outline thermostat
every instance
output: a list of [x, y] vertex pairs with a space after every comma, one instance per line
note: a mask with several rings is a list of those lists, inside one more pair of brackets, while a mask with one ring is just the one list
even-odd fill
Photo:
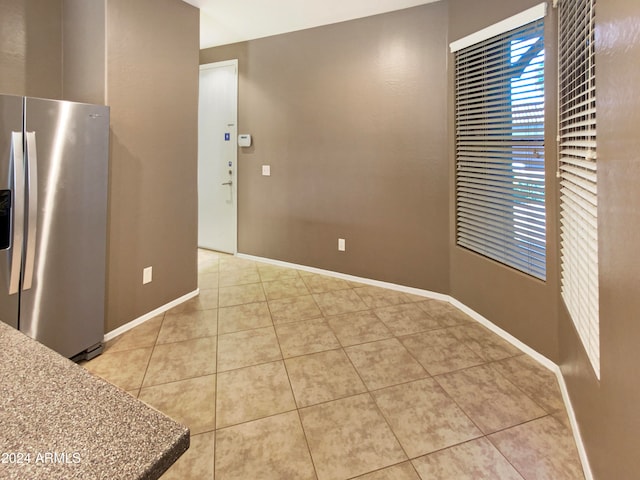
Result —
[[241, 134], [239, 135], [238, 136], [238, 146], [243, 147], [247, 147], [251, 146], [252, 140], [251, 135], [249, 134]]

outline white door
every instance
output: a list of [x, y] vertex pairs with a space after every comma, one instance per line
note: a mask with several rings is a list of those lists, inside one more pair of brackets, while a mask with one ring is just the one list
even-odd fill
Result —
[[237, 83], [237, 60], [200, 65], [199, 103], [198, 166], [199, 224], [199, 247], [230, 253], [237, 254]]

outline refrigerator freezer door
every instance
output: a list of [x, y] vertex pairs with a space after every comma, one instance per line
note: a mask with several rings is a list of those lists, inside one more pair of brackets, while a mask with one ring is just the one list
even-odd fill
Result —
[[[15, 208], [18, 202], [24, 202], [24, 198], [16, 198], [14, 180], [15, 168], [12, 157], [12, 137], [17, 133], [22, 134], [23, 115], [23, 97], [0, 95], [0, 190], [5, 192], [3, 196], [3, 212], [9, 215], [8, 221], [9, 225], [9, 245], [0, 249], [0, 320], [16, 328], [18, 327], [18, 315], [19, 297], [18, 293], [10, 294], [12, 266], [19, 267], [12, 261], [15, 252]], [[6, 204], [8, 197], [9, 205]]]
[[27, 137], [35, 138], [37, 153], [37, 166], [33, 154], [26, 156], [26, 177], [33, 179], [34, 166], [37, 170], [37, 181], [27, 186], [28, 211], [36, 210], [38, 218], [29, 217], [26, 244], [33, 245], [33, 262], [25, 261], [25, 268], [32, 262], [33, 270], [23, 275], [31, 278], [31, 286], [26, 281], [21, 292], [20, 330], [67, 357], [71, 357], [102, 342], [104, 329], [108, 158], [109, 128], [109, 111], [107, 107], [57, 101], [27, 98], [25, 112]]
[[10, 161], [11, 179], [11, 185], [13, 192], [10, 208], [11, 208], [11, 247], [9, 283], [9, 295], [13, 295], [18, 294], [20, 286], [24, 241], [24, 227], [25, 213], [24, 209], [25, 199], [24, 152], [23, 149], [23, 141], [24, 137], [22, 132], [12, 132]]

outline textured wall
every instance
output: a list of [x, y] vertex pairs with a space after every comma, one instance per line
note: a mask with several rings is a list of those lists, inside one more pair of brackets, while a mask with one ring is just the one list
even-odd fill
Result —
[[0, 93], [58, 99], [62, 98], [62, 0], [0, 0]]
[[[446, 3], [437, 3], [393, 13], [201, 51], [201, 64], [238, 57], [240, 74], [239, 95], [239, 132], [253, 134], [254, 147], [239, 150], [239, 252], [246, 253], [442, 292], [448, 291], [448, 177], [446, 133]], [[337, 237], [346, 238], [346, 253], [337, 252]], [[271, 164], [271, 177], [260, 176], [262, 164]]]
[[[107, 104], [111, 106], [111, 173], [108, 300], [106, 330], [110, 331], [197, 288], [197, 124], [199, 11], [180, 0], [108, 0], [107, 8]], [[143, 267], [153, 266], [153, 283], [142, 285]]]
[[105, 104], [106, 100], [106, 71], [106, 0], [63, 0], [63, 97], [68, 100], [86, 103]]

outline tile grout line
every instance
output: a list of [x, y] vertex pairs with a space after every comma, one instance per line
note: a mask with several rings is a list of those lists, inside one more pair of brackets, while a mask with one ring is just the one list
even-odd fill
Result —
[[[355, 370], [358, 376], [367, 390], [367, 393], [369, 393], [376, 390], [370, 390], [368, 387], [367, 387], [365, 382], [363, 381], [361, 376], [359, 372], [353, 363], [348, 355], [347, 356], [352, 366]], [[355, 395], [350, 395], [348, 396], [342, 397], [341, 397], [337, 399], [333, 399], [325, 402], [321, 402], [317, 404], [306, 406], [305, 407], [305, 408], [321, 404], [326, 403], [328, 403], [332, 401], [338, 400], [341, 398], [348, 398], [349, 396], [353, 396]], [[463, 340], [458, 339], [458, 341], [473, 353], [475, 354], [475, 352], [466, 345], [466, 342], [461, 341]], [[278, 336], [277, 339], [281, 354], [284, 361], [284, 356], [282, 353], [282, 347]], [[433, 329], [429, 329], [432, 330], [445, 329], [450, 328], [454, 328], [454, 326], [444, 326], [439, 328]], [[340, 349], [344, 351], [343, 352], [346, 356], [346, 353], [344, 345], [343, 344], [340, 348], [332, 349], [329, 350], [336, 350]], [[375, 315], [374, 307], [369, 306], [367, 311], [373, 312]], [[481, 358], [484, 362], [482, 365], [492, 362], [494, 361], [491, 361]], [[397, 335], [393, 334], [393, 332], [389, 332], [392, 333], [392, 337], [389, 338], [392, 338], [399, 339]], [[287, 369], [287, 373], [289, 381], [290, 388], [292, 388], [291, 382]], [[402, 304], [403, 305], [413, 303], [413, 302], [406, 301], [400, 304]], [[298, 356], [292, 357], [292, 358], [309, 355], [310, 354], [303, 354]], [[410, 352], [408, 352], [411, 356], [413, 358], [417, 361]], [[429, 374], [428, 369], [427, 371], [427, 375], [428, 373], [433, 379], [433, 375]], [[373, 342], [364, 342], [361, 344], [371, 343]], [[386, 419], [386, 418], [382, 412], [379, 412], [384, 416], [382, 417]], [[270, 309], [268, 301], [268, 299], [267, 301], [267, 305]], [[384, 322], [381, 318], [380, 320], [384, 325]], [[324, 317], [325, 320], [327, 320], [326, 314]], [[358, 395], [360, 395], [366, 392], [361, 392], [363, 393], [359, 393]], [[346, 312], [349, 313], [358, 313], [356, 312]], [[273, 318], [272, 320], [272, 323], [274, 326], [275, 329], [275, 324], [273, 324]], [[456, 401], [456, 406], [457, 404], [459, 408], [461, 408], [457, 403]], [[411, 383], [411, 381], [409, 382], [402, 382], [405, 383]], [[475, 426], [475, 422], [474, 422], [470, 419], [474, 424]], [[293, 323], [299, 323], [297, 322], [290, 322]], [[481, 432], [483, 431], [479, 429], [480, 433]], [[393, 429], [391, 429], [392, 433], [393, 433]], [[272, 363], [270, 362], [264, 362], [267, 363]], [[285, 364], [285, 369], [286, 367], [286, 362]], [[251, 329], [246, 329], [249, 330], [253, 330]], [[406, 347], [402, 346], [405, 348], [406, 351]], [[450, 372], [445, 372], [448, 373], [452, 373]], [[382, 389], [377, 389], [377, 390], [381, 390]], [[334, 331], [334, 335], [335, 335], [335, 331]], [[415, 333], [419, 333], [421, 332], [417, 332]], [[408, 336], [410, 335], [406, 335], [404, 336]], [[316, 352], [314, 353], [318, 353], [320, 352]], [[421, 365], [419, 361], [418, 364], [420, 364]], [[472, 367], [468, 367], [466, 368], [470, 368]], [[385, 387], [383, 388], [387, 388], [389, 387]], [[447, 396], [449, 396], [448, 394], [447, 392]], [[295, 401], [295, 397], [294, 395], [294, 399]], [[375, 400], [374, 398], [374, 402], [375, 404]], [[465, 416], [467, 416], [466, 414], [465, 412]], [[408, 458], [409, 458], [408, 454], [407, 457]], [[376, 316], [378, 315], [375, 316], [378, 318], [380, 318]], [[328, 326], [331, 328], [330, 325]], [[391, 428], [390, 425], [388, 426]], [[427, 312], [426, 312], [427, 314], [429, 313]], [[441, 385], [440, 388], [442, 388]], [[519, 387], [518, 390], [520, 390]], [[463, 410], [462, 410], [463, 412], [465, 411]], [[288, 298], [290, 297], [285, 297]], [[333, 332], [333, 329], [330, 330], [332, 330]], [[425, 330], [428, 331], [430, 330]], [[528, 395], [527, 396], [529, 399]], [[395, 432], [394, 435], [395, 437]]]
[[507, 357], [502, 359], [490, 361], [485, 364], [486, 365], [512, 385], [515, 389], [519, 391], [534, 404], [540, 408], [546, 414], [536, 418], [542, 418], [547, 415], [552, 415], [557, 412], [549, 412], [548, 409], [533, 398], [525, 391], [521, 387], [515, 383], [509, 378], [492, 365], [516, 357]]
[[[481, 432], [482, 436], [454, 445], [439, 450], [444, 450], [461, 444], [470, 442], [479, 438], [483, 438], [490, 442], [491, 444], [499, 453], [514, 469], [524, 480], [530, 480], [517, 468], [500, 448], [491, 440], [490, 436], [500, 432], [502, 432], [530, 423], [534, 422], [547, 417], [553, 418], [553, 413], [547, 413], [546, 410], [540, 407], [545, 413], [544, 415], [528, 419], [492, 432], [486, 433], [463, 408], [452, 395], [449, 394], [440, 383], [437, 377], [446, 375], [454, 372], [448, 372], [433, 377], [443, 391], [458, 407], [463, 413], [475, 426]], [[481, 366], [488, 365], [489, 361]], [[468, 367], [467, 369], [476, 368], [474, 367]], [[540, 406], [535, 402], [533, 403], [537, 406]], [[509, 381], [504, 375], [505, 380]], [[429, 455], [436, 452], [430, 452]]]
[[308, 438], [303, 423], [299, 405], [291, 382], [291, 378], [289, 373], [282, 349], [282, 345], [278, 336], [272, 313], [268, 300], [267, 301], [267, 305], [276, 338], [282, 359], [282, 363], [286, 373], [290, 391], [295, 406], [295, 410], [303, 436], [313, 471], [316, 479], [319, 479], [316, 464], [311, 451]]
[[[516, 355], [511, 355], [504, 358], [487, 360], [481, 357], [482, 364], [462, 368], [457, 370], [449, 371], [436, 375], [431, 375], [429, 371], [413, 355], [404, 345], [400, 339], [401, 337], [396, 335], [391, 332], [392, 336], [388, 339], [396, 339], [415, 361], [424, 368], [429, 378], [433, 378], [440, 389], [444, 392], [479, 431], [482, 435], [476, 438], [462, 442], [412, 458], [408, 456], [404, 448], [398, 439], [394, 431], [386, 417], [381, 411], [372, 393], [384, 389], [419, 381], [424, 379], [409, 380], [400, 384], [395, 384], [372, 390], [367, 385], [362, 378], [362, 376], [347, 353], [346, 348], [338, 339], [341, 346], [332, 350], [342, 350], [367, 391], [321, 402], [304, 407], [299, 407], [294, 394], [290, 376], [286, 364], [281, 343], [276, 330], [270, 304], [266, 297], [266, 292], [262, 278], [259, 271], [257, 272], [261, 279], [260, 281], [271, 321], [271, 326], [275, 333], [281, 357], [279, 360], [274, 360], [267, 362], [262, 362], [256, 365], [262, 365], [270, 363], [282, 362], [285, 368], [289, 384], [290, 392], [293, 397], [295, 407], [305, 440], [307, 448], [316, 476], [317, 472], [304, 427], [302, 424], [301, 411], [302, 408], [309, 408], [343, 399], [360, 395], [366, 392], [373, 401], [377, 411], [381, 414], [392, 433], [405, 454], [414, 471], [416, 470], [412, 461], [426, 455], [430, 455], [438, 451], [445, 450], [449, 448], [476, 440], [480, 438], [485, 438], [497, 449], [500, 454], [515, 470], [520, 475], [525, 478], [494, 443], [489, 438], [489, 436], [523, 425], [543, 419], [547, 417], [551, 417], [564, 427], [564, 423], [554, 416], [563, 411], [550, 412], [531, 397], [523, 390], [495, 367], [500, 362], [515, 358], [521, 355], [526, 355], [526, 352], [521, 352]], [[451, 374], [478, 367], [479, 366], [487, 366], [497, 375], [498, 375], [542, 410], [545, 414], [535, 418], [529, 419], [493, 432], [489, 434], [485, 434], [467, 414], [458, 403], [444, 388], [438, 380], [438, 377]], [[218, 292], [218, 312], [216, 320], [216, 366], [215, 370], [216, 378], [216, 394], [214, 407], [217, 421], [218, 415], [217, 407], [218, 393], [218, 361], [219, 351], [218, 349], [220, 332], [219, 317], [219, 305], [220, 281], [217, 286]], [[143, 377], [142, 383], [144, 383], [153, 353], [158, 345], [157, 341], [166, 318], [164, 313], [159, 327], [155, 341], [147, 363]], [[287, 411], [265, 416], [259, 419], [249, 420], [232, 425], [226, 426], [221, 428], [229, 428], [238, 425], [249, 423], [253, 421], [280, 415], [280, 414], [293, 412], [295, 410], [287, 410]], [[217, 431], [219, 430], [216, 425], [213, 430], [209, 430], [205, 432], [199, 432], [198, 435], [214, 431], [214, 442], [217, 442]], [[359, 475], [363, 475], [404, 463], [407, 459], [403, 461], [369, 472]], [[317, 306], [316, 299], [303, 278], [303, 282], [309, 291], [309, 294]], [[314, 320], [322, 319], [328, 324], [327, 317], [321, 309], [322, 317], [315, 317]], [[440, 329], [436, 329], [426, 330], [402, 336], [403, 337]], [[301, 357], [329, 350], [323, 350], [322, 351], [299, 355], [290, 358]], [[474, 353], [476, 353], [466, 343], [459, 339], [457, 340]], [[375, 315], [375, 307], [368, 307], [368, 309], [359, 311], [371, 311]], [[227, 371], [239, 370], [245, 368], [251, 367], [255, 365], [250, 365], [233, 369]], [[377, 342], [382, 340], [376, 340], [353, 345], [360, 345]], [[214, 452], [214, 472], [215, 470], [215, 465], [217, 447]], [[301, 320], [296, 322], [288, 322], [284, 324], [298, 323], [305, 320]], [[256, 328], [250, 328], [242, 331], [256, 330]], [[415, 303], [406, 300], [403, 304]], [[336, 337], [335, 332], [329, 324], [329, 327]], [[458, 326], [449, 326], [441, 328], [453, 328]], [[218, 269], [218, 279], [222, 273]], [[378, 317], [381, 322], [386, 325], [384, 321]], [[358, 313], [356, 312], [345, 312], [348, 313]], [[141, 384], [140, 390], [143, 388]], [[354, 287], [349, 288], [354, 290]]]
[[138, 390], [138, 394], [136, 398], [139, 398], [143, 388], [148, 388], [154, 385], [144, 387], [144, 382], [147, 376], [150, 364], [157, 345], [157, 341], [163, 326], [166, 314], [166, 312], [163, 312], [162, 317], [158, 331], [155, 337], [154, 343], [146, 365], [140, 386]]
[[[499, 432], [493, 432], [493, 433], [485, 436], [486, 439], [496, 450], [514, 470], [517, 474], [521, 476], [523, 480], [536, 480], [534, 479], [527, 479], [523, 471], [522, 473], [519, 468], [515, 465], [499, 447], [499, 446], [494, 443], [489, 436]], [[508, 428], [513, 428], [512, 426]], [[527, 423], [529, 422], [524, 422]], [[503, 431], [505, 430], [500, 430]]]
[[218, 448], [218, 436], [217, 432], [218, 410], [219, 384], [219, 346], [220, 336], [219, 332], [220, 312], [220, 274], [221, 276], [220, 267], [220, 260], [218, 256], [217, 261], [217, 309], [218, 311], [216, 319], [216, 360], [215, 373], [216, 377], [215, 382], [215, 395], [213, 409], [214, 407], [214, 426], [213, 435], [214, 441], [213, 464], [213, 478], [215, 479], [216, 475], [216, 471]]
[[364, 474], [359, 474], [355, 476], [351, 477], [345, 480], [357, 480], [365, 475], [369, 475], [383, 472], [385, 470], [399, 466], [405, 464], [405, 463], [410, 465], [418, 480], [422, 480], [422, 477], [419, 475], [414, 466], [411, 459], [407, 459], [390, 465], [372, 470]]
[[[408, 453], [392, 427], [390, 421], [381, 409], [371, 391], [362, 377], [360, 373], [347, 353], [344, 349], [344, 347], [342, 347], [343, 352], [346, 357], [362, 383], [366, 390], [365, 392], [373, 403], [378, 413], [383, 419], [389, 430], [393, 436], [399, 447], [400, 447], [406, 458], [404, 461], [411, 459]], [[388, 465], [384, 467], [385, 469]]]

